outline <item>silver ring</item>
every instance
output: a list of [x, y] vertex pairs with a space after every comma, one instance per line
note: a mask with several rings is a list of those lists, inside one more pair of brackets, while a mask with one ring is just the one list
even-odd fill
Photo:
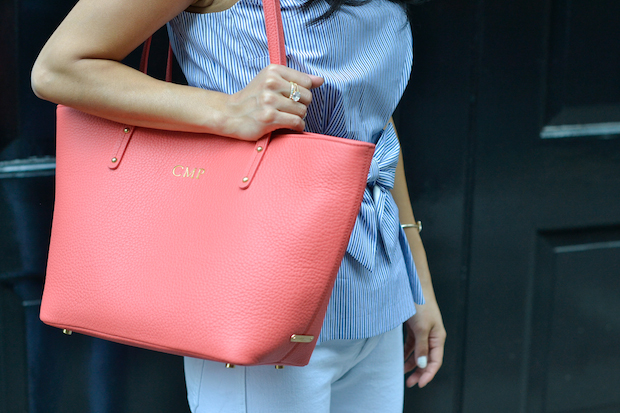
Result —
[[294, 101], [297, 102], [300, 100], [301, 96], [297, 83], [291, 81], [290, 84], [291, 85], [289, 98]]

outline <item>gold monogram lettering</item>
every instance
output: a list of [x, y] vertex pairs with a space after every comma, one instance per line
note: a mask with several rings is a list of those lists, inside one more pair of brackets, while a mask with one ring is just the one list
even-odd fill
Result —
[[172, 170], [172, 174], [177, 177], [182, 177], [198, 179], [205, 173], [205, 169], [201, 168], [195, 168], [190, 171], [189, 168], [182, 165], [176, 165]]
[[178, 175], [176, 172], [177, 168], [179, 168], [183, 169], [184, 167], [182, 165], [178, 165], [173, 168], [172, 173], [173, 175], [178, 177], [183, 176], [179, 173]]

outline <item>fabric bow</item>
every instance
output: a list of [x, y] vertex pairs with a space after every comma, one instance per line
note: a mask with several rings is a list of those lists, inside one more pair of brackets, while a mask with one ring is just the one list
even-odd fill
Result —
[[367, 180], [367, 187], [364, 193], [360, 210], [346, 251], [357, 261], [371, 272], [374, 267], [378, 243], [382, 242], [389, 261], [394, 261], [399, 247], [399, 227], [398, 208], [389, 191], [394, 187], [395, 173], [398, 162], [400, 146], [393, 126], [390, 122], [377, 141]]

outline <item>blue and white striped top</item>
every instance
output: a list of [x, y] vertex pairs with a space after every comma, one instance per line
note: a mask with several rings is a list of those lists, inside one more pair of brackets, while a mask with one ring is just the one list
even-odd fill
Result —
[[[281, 0], [281, 6], [288, 66], [297, 70], [324, 77], [325, 83], [314, 91], [306, 120], [306, 131], [371, 142], [377, 145], [368, 178], [368, 184], [347, 251], [340, 268], [319, 340], [367, 338], [393, 329], [415, 313], [414, 303], [423, 304], [422, 291], [405, 235], [399, 224], [397, 207], [391, 195], [400, 147], [392, 125], [384, 128], [401, 97], [409, 78], [412, 64], [412, 38], [405, 14], [401, 7], [386, 0], [373, 0], [361, 6], [345, 6], [328, 20], [316, 25], [307, 24], [328, 9], [327, 3], [321, 1], [306, 12], [300, 11], [304, 0]], [[168, 26], [174, 52], [190, 85], [231, 94], [243, 89], [269, 62], [267, 41], [261, 0], [241, 0], [229, 9], [218, 13], [199, 14], [184, 12], [172, 20]]]

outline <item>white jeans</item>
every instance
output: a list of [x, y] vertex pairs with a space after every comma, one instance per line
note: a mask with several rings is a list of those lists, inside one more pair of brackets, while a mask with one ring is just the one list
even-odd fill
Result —
[[236, 367], [228, 370], [224, 364], [185, 357], [185, 372], [189, 404], [193, 413], [278, 413], [282, 412], [291, 413], [402, 413], [404, 392], [402, 327], [398, 328], [381, 335], [364, 340], [339, 340], [327, 341], [317, 346], [308, 365], [304, 367], [286, 367], [280, 371], [271, 366]]

